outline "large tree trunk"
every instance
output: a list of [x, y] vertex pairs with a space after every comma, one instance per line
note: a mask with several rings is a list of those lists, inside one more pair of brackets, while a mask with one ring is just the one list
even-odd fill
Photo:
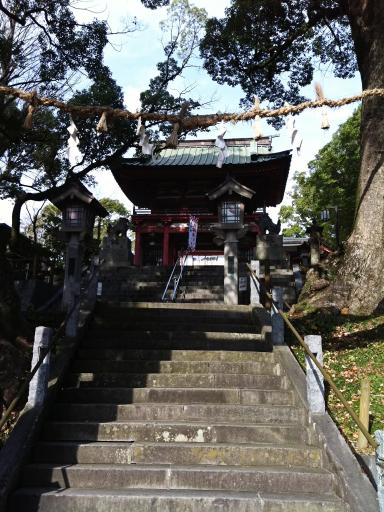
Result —
[[[354, 228], [347, 244], [345, 259], [340, 271], [339, 277], [348, 291], [348, 303], [351, 313], [371, 313], [384, 303], [384, 143], [384, 98], [374, 97], [363, 102], [361, 133], [362, 160], [358, 186]], [[384, 68], [383, 64], [384, 46], [384, 7], [383, 0], [349, 0], [350, 19], [362, 81], [363, 89], [384, 88]]]

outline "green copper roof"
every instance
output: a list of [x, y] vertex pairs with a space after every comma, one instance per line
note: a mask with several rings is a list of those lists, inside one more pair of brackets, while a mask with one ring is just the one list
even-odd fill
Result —
[[[215, 140], [205, 140], [203, 141], [193, 141], [181, 142], [176, 149], [164, 149], [159, 154], [155, 155], [149, 160], [140, 162], [146, 166], [206, 166], [204, 165], [216, 166], [217, 161], [220, 151], [214, 144]], [[249, 164], [251, 163], [274, 159], [278, 155], [269, 151], [271, 145], [261, 144], [251, 139], [226, 139], [228, 156], [224, 162], [223, 167], [229, 165]], [[137, 165], [139, 160], [135, 158], [123, 160], [126, 164]], [[281, 156], [281, 152], [277, 154]]]

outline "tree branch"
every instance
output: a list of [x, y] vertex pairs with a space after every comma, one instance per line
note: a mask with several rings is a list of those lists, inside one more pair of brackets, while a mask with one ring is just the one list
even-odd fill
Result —
[[0, 11], [4, 13], [7, 17], [11, 19], [15, 22], [23, 26], [25, 26], [28, 16], [32, 18], [31, 14], [43, 12], [46, 12], [44, 8], [36, 8], [27, 10], [22, 17], [21, 17], [10, 11], [4, 6], [2, 0], [0, 0]]
[[341, 7], [339, 8], [320, 8], [315, 8], [316, 12], [308, 13], [309, 21], [300, 27], [286, 38], [282, 44], [277, 48], [272, 46], [269, 50], [271, 56], [267, 59], [256, 64], [256, 63], [252, 65], [252, 69], [263, 69], [267, 67], [277, 60], [297, 39], [305, 35], [321, 21], [326, 21], [329, 27], [329, 21], [336, 19], [343, 14]]

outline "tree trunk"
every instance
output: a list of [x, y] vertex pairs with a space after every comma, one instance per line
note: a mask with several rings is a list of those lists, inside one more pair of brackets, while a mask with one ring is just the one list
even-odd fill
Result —
[[[354, 229], [347, 243], [345, 258], [339, 273], [339, 278], [348, 291], [347, 303], [352, 314], [370, 314], [384, 303], [384, 158], [384, 98], [376, 97], [363, 101], [361, 132], [362, 159], [358, 185]], [[384, 68], [383, 64], [384, 46], [384, 5], [382, 0], [349, 0], [351, 27], [362, 81], [363, 89], [384, 88]]]

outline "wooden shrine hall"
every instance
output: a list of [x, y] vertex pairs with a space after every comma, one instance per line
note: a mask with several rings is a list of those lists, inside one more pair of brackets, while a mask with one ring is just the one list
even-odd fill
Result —
[[[160, 154], [147, 158], [124, 158], [112, 168], [114, 177], [124, 193], [135, 206], [132, 218], [135, 231], [135, 245], [134, 264], [138, 266], [147, 265], [167, 266], [173, 265], [181, 251], [187, 248], [189, 219], [191, 215], [198, 216], [198, 230], [195, 257], [203, 259], [223, 255], [224, 236], [219, 228], [226, 215], [226, 222], [234, 222], [239, 229], [238, 246], [239, 261], [250, 261], [256, 242], [256, 235], [265, 233], [273, 225], [264, 210], [268, 207], [273, 207], [282, 202], [291, 161], [291, 151], [272, 152], [271, 137], [260, 139], [226, 139], [228, 154], [222, 167], [217, 167], [219, 150], [215, 145], [215, 140], [191, 140], [180, 142], [177, 149], [164, 149]], [[220, 208], [224, 209], [221, 215]]]

